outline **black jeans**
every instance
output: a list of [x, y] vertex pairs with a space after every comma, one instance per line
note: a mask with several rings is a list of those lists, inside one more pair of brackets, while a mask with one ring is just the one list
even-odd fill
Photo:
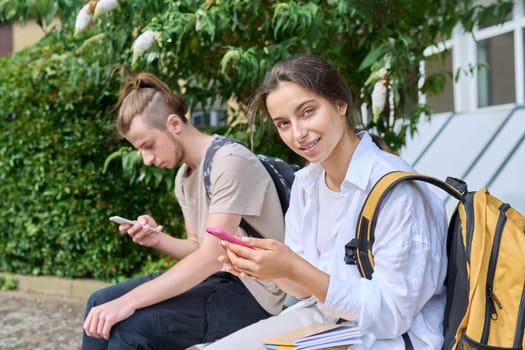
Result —
[[[258, 303], [244, 285], [237, 277], [225, 272], [218, 272], [185, 293], [160, 303], [138, 310], [129, 318], [113, 326], [109, 341], [90, 337], [83, 333], [82, 350], [89, 350], [105, 349], [110, 350], [129, 350], [134, 349], [147, 350], [171, 350], [184, 349], [195, 344], [210, 342], [223, 337], [239, 329], [270, 316]], [[134, 279], [104, 288], [92, 294], [87, 302], [86, 315], [92, 307], [112, 300], [126, 293], [139, 285], [158, 276], [163, 272], [160, 272]]]

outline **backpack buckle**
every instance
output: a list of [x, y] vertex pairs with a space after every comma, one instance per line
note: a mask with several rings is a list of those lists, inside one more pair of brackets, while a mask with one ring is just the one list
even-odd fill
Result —
[[468, 192], [467, 183], [462, 180], [457, 178], [451, 177], [447, 177], [445, 182], [453, 187], [463, 195], [464, 195]]
[[345, 255], [344, 260], [346, 264], [351, 265], [357, 265], [357, 260], [358, 262], [357, 255], [357, 239], [354, 238], [349, 242], [345, 245]]

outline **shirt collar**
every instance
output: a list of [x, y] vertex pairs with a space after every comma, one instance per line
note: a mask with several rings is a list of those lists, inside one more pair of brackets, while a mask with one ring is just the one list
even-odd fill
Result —
[[355, 150], [346, 173], [345, 179], [343, 182], [342, 189], [345, 190], [348, 188], [350, 183], [356, 186], [362, 190], [365, 190], [370, 179], [373, 165], [376, 157], [380, 150], [367, 132], [363, 131], [357, 134], [361, 139]]
[[297, 182], [301, 184], [306, 191], [312, 190], [312, 186], [315, 185], [317, 180], [324, 170], [319, 163], [310, 163], [310, 164], [301, 169], [295, 173], [296, 178], [301, 178], [302, 180]]

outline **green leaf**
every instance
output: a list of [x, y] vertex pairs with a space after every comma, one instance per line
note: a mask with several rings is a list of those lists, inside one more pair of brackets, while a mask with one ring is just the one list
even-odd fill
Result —
[[384, 45], [379, 45], [368, 52], [368, 53], [362, 61], [358, 68], [358, 71], [362, 71], [368, 68], [380, 58], [385, 52], [386, 46]]

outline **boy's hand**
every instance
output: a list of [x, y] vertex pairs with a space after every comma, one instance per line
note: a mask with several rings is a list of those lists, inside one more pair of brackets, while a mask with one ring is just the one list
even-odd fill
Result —
[[127, 231], [128, 235], [133, 239], [133, 241], [141, 245], [149, 247], [156, 247], [160, 241], [161, 233], [163, 228], [162, 225], [158, 225], [152, 217], [147, 215], [143, 215], [138, 217], [134, 225], [122, 224], [118, 228], [123, 231]]
[[96, 306], [91, 309], [84, 322], [83, 327], [87, 335], [91, 337], [109, 339], [112, 327], [119, 322], [126, 319], [132, 315], [135, 311], [126, 304], [118, 299]]

